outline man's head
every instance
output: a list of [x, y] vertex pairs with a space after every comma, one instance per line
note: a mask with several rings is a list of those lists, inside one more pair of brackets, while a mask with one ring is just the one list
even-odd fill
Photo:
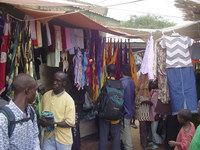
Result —
[[19, 95], [23, 96], [28, 104], [30, 104], [35, 100], [36, 92], [37, 85], [35, 80], [29, 75], [24, 73], [21, 73], [17, 75], [14, 79], [12, 84], [12, 88], [14, 91], [15, 96]]
[[127, 76], [131, 76], [131, 70], [130, 65], [126, 64], [122, 66], [121, 69], [122, 75]]
[[108, 76], [113, 77], [115, 76], [116, 70], [116, 65], [115, 64], [111, 64], [107, 66], [107, 70]]
[[190, 110], [186, 109], [183, 109], [179, 111], [178, 114], [177, 118], [179, 123], [181, 124], [185, 124], [186, 122], [190, 121], [192, 117], [192, 112], [191, 114]]
[[53, 82], [53, 92], [56, 94], [58, 94], [62, 92], [63, 91], [66, 84], [66, 78], [67, 78], [65, 73], [60, 71], [58, 73], [57, 71], [54, 75]]

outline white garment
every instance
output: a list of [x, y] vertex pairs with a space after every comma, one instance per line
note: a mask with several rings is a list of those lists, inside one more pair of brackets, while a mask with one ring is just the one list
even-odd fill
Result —
[[50, 28], [49, 30], [49, 25], [50, 24], [46, 23], [46, 28], [47, 36], [48, 46], [52, 45], [51, 37]]
[[147, 74], [148, 72], [148, 76], [149, 80], [153, 80], [154, 78], [154, 57], [153, 42], [154, 44], [153, 36], [150, 36], [150, 38], [148, 40], [145, 51], [143, 59], [141, 66], [140, 71], [142, 74]]

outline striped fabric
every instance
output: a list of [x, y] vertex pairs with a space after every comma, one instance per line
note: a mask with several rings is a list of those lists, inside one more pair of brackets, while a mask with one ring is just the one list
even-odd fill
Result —
[[160, 43], [162, 47], [162, 48], [166, 48], [167, 52], [167, 56], [166, 60], [167, 68], [176, 68], [192, 66], [192, 63], [190, 53], [188, 47], [190, 47], [193, 43], [194, 40], [186, 36], [181, 36], [175, 37], [165, 36], [161, 42]]

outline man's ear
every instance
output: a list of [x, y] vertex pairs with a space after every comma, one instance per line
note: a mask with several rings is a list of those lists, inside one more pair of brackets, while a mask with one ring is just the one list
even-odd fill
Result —
[[26, 95], [28, 95], [30, 90], [29, 88], [25, 88], [25, 90], [24, 90]]

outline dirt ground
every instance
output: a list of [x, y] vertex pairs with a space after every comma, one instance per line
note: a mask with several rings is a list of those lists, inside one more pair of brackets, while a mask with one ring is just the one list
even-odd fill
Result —
[[[92, 136], [86, 139], [81, 142], [81, 150], [98, 150], [98, 140], [97, 136]], [[134, 150], [143, 150], [141, 146], [140, 145], [140, 139], [139, 132], [139, 128], [136, 129], [132, 128], [133, 140], [133, 142]], [[153, 150], [165, 150], [161, 144], [160, 148], [156, 149]], [[136, 122], [137, 126], [139, 127], [137, 120]], [[109, 147], [108, 150], [110, 149]]]

